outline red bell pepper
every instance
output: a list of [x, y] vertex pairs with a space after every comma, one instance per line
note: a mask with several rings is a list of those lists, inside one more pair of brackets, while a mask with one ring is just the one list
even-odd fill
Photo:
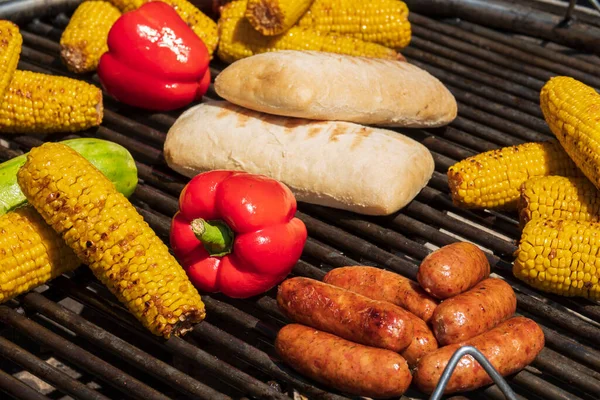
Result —
[[179, 198], [179, 210], [172, 220], [170, 242], [176, 256], [182, 264], [192, 282], [199, 290], [207, 292], [221, 292], [230, 297], [245, 298], [263, 293], [282, 281], [289, 273], [301, 255], [307, 236], [306, 227], [302, 221], [294, 217], [297, 206], [296, 200], [289, 188], [281, 183], [265, 176], [239, 172], [219, 170], [199, 174], [186, 185]]
[[210, 84], [209, 53], [203, 42], [181, 18], [171, 6], [160, 1], [154, 1], [145, 4], [136, 10], [125, 13], [113, 24], [108, 36], [108, 51], [102, 55], [97, 71], [102, 85], [106, 91], [119, 101], [134, 106], [157, 111], [166, 111], [183, 107], [195, 100], [199, 100], [206, 92]]

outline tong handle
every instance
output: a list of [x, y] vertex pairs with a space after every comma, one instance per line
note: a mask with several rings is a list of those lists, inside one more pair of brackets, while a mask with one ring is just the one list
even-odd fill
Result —
[[499, 387], [507, 400], [518, 400], [514, 392], [503, 377], [498, 372], [481, 352], [472, 346], [463, 346], [456, 351], [453, 355], [445, 368], [436, 388], [432, 394], [429, 400], [440, 400], [451, 376], [461, 358], [466, 355], [471, 355], [484, 369], [490, 376], [495, 384]]

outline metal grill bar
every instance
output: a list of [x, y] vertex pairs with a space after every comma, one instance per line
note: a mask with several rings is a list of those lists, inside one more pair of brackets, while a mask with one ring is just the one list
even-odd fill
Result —
[[0, 336], [0, 355], [20, 365], [29, 371], [37, 375], [43, 376], [50, 383], [54, 385], [63, 392], [74, 396], [78, 399], [85, 400], [110, 400], [108, 398], [62, 372], [25, 350], [8, 340]]
[[48, 397], [43, 395], [7, 373], [1, 370], [0, 371], [0, 386], [1, 390], [9, 395], [13, 396], [18, 399], [23, 400], [52, 400]]
[[165, 363], [150, 356], [146, 353], [118, 338], [59, 305], [50, 301], [38, 293], [30, 293], [23, 298], [24, 304], [60, 323], [80, 336], [122, 358], [136, 368], [140, 368], [160, 380], [170, 385], [175, 389], [185, 394], [196, 396], [202, 399], [215, 399], [230, 400], [232, 399], [203, 384]]
[[[87, 351], [73, 344], [67, 340], [5, 306], [0, 306], [0, 321], [17, 329], [37, 342], [53, 349], [56, 354], [71, 363], [98, 377], [104, 382], [129, 395], [140, 400], [168, 400], [168, 398], [129, 375], [121, 371]], [[65, 278], [57, 278], [61, 280], [68, 280]]]
[[[537, 66], [530, 75], [545, 80], [557, 74], [568, 75], [600, 88], [600, 80], [597, 76], [597, 68], [583, 61], [559, 55], [555, 52], [545, 51], [540, 46], [528, 46], [524, 44], [526, 51], [515, 48], [513, 43], [506, 43], [507, 36], [495, 34], [488, 29], [494, 39], [489, 39], [460, 28], [466, 27], [481, 32], [487, 28], [478, 29], [476, 25], [466, 22], [459, 22], [459, 28], [446, 24], [440, 24], [433, 20], [418, 14], [411, 14], [411, 20], [415, 34], [425, 37], [440, 44], [473, 54], [484, 59], [507, 66], [515, 71], [522, 71], [529, 73], [526, 69], [521, 68], [525, 64]], [[531, 52], [531, 47], [537, 49]], [[516, 41], [515, 37], [509, 40]], [[469, 43], [475, 47], [464, 44]]]

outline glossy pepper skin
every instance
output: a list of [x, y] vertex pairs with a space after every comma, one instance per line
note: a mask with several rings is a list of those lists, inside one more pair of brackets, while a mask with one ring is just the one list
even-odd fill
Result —
[[195, 100], [200, 100], [210, 86], [209, 54], [203, 42], [179, 16], [171, 6], [159, 1], [146, 3], [136, 10], [125, 13], [115, 22], [109, 33], [107, 42], [109, 51], [103, 54], [100, 60], [97, 72], [104, 89], [116, 99], [126, 104], [154, 111], [168, 111], [183, 107]]
[[179, 210], [172, 220], [170, 241], [176, 256], [186, 270], [191, 281], [202, 292], [221, 292], [232, 298], [246, 298], [263, 293], [282, 281], [289, 273], [301, 255], [307, 236], [306, 228], [303, 222], [294, 217], [297, 206], [295, 198], [287, 186], [265, 176], [239, 172], [218, 170], [200, 174], [193, 178], [183, 190], [179, 200]]

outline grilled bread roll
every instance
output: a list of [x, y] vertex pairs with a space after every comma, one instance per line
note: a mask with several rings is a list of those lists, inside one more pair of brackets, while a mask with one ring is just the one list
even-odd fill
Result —
[[215, 79], [215, 89], [219, 96], [235, 104], [254, 110], [278, 115], [321, 120], [339, 120], [371, 125], [403, 127], [438, 127], [450, 123], [457, 116], [457, 105], [453, 96], [441, 82], [424, 70], [405, 62], [310, 51], [280, 51], [260, 54], [237, 61], [226, 68]]
[[182, 114], [168, 132], [164, 148], [165, 159], [172, 169], [189, 177], [208, 170], [223, 169], [238, 170], [267, 175], [288, 185], [300, 201], [333, 207], [370, 215], [385, 215], [395, 212], [412, 200], [431, 178], [434, 168], [433, 157], [423, 145], [399, 133], [345, 122], [318, 121], [281, 117], [255, 112], [224, 101], [208, 101], [191, 108]]

